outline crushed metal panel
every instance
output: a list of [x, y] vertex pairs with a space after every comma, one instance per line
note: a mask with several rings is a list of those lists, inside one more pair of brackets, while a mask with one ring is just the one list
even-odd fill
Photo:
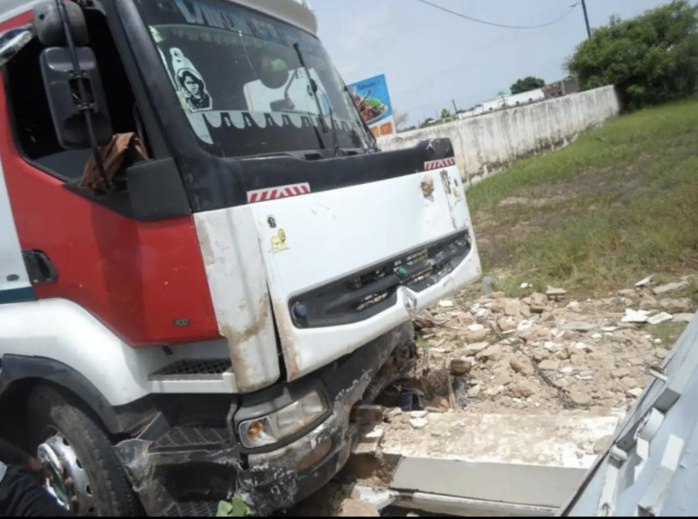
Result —
[[695, 411], [695, 404], [698, 399], [698, 312], [677, 342], [658, 375], [646, 387], [629, 412], [624, 422], [617, 430], [613, 444], [598, 459], [561, 511], [561, 516], [680, 516], [693, 515], [698, 509], [698, 494], [695, 490], [698, 479], [698, 415]]
[[197, 213], [194, 217], [215, 313], [220, 333], [227, 339], [237, 386], [241, 392], [249, 392], [267, 387], [279, 379], [280, 372], [271, 307], [267, 290], [265, 267], [251, 211], [246, 207]]

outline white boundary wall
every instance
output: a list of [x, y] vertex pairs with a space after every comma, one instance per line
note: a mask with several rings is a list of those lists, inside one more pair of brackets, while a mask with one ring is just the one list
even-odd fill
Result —
[[564, 146], [581, 131], [597, 126], [620, 112], [620, 101], [613, 86], [606, 86], [600, 88], [453, 122], [379, 138], [379, 146], [386, 151], [411, 147], [419, 141], [449, 136], [453, 144], [458, 165], [462, 176], [468, 185], [500, 171], [516, 159], [535, 153]]

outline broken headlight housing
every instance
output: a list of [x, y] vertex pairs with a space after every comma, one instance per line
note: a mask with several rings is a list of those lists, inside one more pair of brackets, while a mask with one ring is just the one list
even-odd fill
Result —
[[291, 404], [279, 410], [262, 417], [243, 421], [238, 426], [238, 431], [242, 445], [246, 448], [251, 449], [265, 447], [280, 442], [304, 429], [326, 414], [328, 408], [325, 398], [317, 390], [313, 390]]

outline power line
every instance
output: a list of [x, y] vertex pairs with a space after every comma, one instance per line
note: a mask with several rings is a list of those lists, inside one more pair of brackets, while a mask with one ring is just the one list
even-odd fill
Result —
[[560, 21], [566, 17], [579, 5], [579, 1], [575, 2], [570, 8], [569, 10], [559, 17], [547, 23], [533, 26], [522, 26], [502, 24], [472, 17], [452, 10], [440, 5], [430, 2], [427, 0], [416, 0], [422, 3], [464, 19], [474, 22], [491, 26], [510, 29], [538, 29], [550, 26]]

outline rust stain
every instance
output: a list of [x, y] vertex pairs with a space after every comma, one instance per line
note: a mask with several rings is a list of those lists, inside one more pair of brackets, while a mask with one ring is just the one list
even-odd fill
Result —
[[228, 323], [220, 323], [219, 325], [221, 334], [227, 339], [232, 365], [238, 387], [243, 388], [254, 386], [257, 382], [251, 381], [247, 378], [248, 366], [248, 359], [245, 353], [245, 350], [240, 348], [241, 344], [246, 342], [253, 338], [263, 331], [266, 325], [270, 310], [268, 294], [264, 293], [264, 297], [258, 306], [255, 313], [256, 317], [255, 321], [243, 330], [238, 330]]
[[449, 208], [449, 214], [453, 228], [456, 230], [458, 229], [451, 197], [452, 197], [451, 180], [449, 176], [447, 171], [445, 170], [441, 170], [440, 174], [446, 198]]
[[425, 197], [431, 196], [434, 190], [434, 182], [433, 178], [429, 175], [422, 179], [420, 186], [423, 193]]
[[445, 170], [441, 170], [440, 174], [445, 193], [446, 193], [447, 197], [451, 194], [451, 181], [447, 171]]
[[300, 371], [298, 355], [294, 343], [292, 330], [293, 326], [289, 319], [285, 304], [283, 302], [273, 301], [274, 313], [276, 319], [276, 323], [287, 372], [287, 377], [289, 381], [298, 378]]

